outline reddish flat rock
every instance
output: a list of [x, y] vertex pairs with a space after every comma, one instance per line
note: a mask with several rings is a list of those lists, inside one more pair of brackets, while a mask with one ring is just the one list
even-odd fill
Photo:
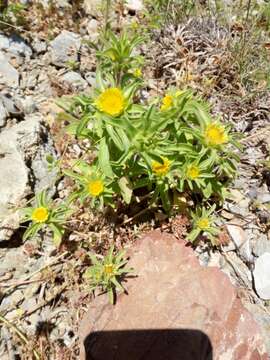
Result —
[[129, 266], [134, 267], [137, 277], [128, 280], [126, 284], [129, 295], [121, 294], [115, 306], [109, 305], [106, 296], [99, 296], [90, 304], [90, 308], [83, 320], [80, 328], [81, 348], [81, 359], [106, 360], [177, 360], [267, 360], [268, 358], [258, 326], [250, 313], [244, 308], [227, 276], [217, 268], [209, 268], [201, 267], [191, 248], [187, 247], [185, 242], [169, 235], [155, 231], [150, 233], [138, 242], [132, 251]]

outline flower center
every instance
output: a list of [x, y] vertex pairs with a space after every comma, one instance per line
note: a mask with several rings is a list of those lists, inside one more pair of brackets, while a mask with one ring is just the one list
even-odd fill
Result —
[[155, 160], [152, 164], [152, 170], [156, 175], [163, 176], [167, 174], [170, 168], [170, 166], [171, 162], [166, 158], [162, 158], [163, 160], [163, 164], [156, 161]]
[[199, 177], [200, 173], [200, 171], [198, 167], [194, 165], [192, 166], [190, 166], [187, 171], [187, 177], [193, 180]]
[[173, 104], [173, 97], [170, 95], [165, 95], [165, 96], [162, 100], [161, 111], [165, 111], [169, 109]]
[[95, 196], [99, 196], [104, 190], [104, 185], [102, 180], [93, 180], [88, 183], [88, 191], [90, 195]]
[[34, 210], [31, 217], [34, 222], [42, 223], [47, 221], [47, 220], [49, 216], [49, 212], [47, 208], [43, 207], [41, 207], [34, 209]]
[[112, 116], [117, 116], [121, 114], [123, 112], [124, 108], [125, 102], [123, 94], [121, 90], [117, 88], [111, 88], [106, 90], [102, 93], [101, 94], [96, 101], [96, 105], [99, 110]]
[[133, 73], [135, 77], [139, 77], [138, 78], [142, 76], [142, 72], [140, 68], [136, 68]]
[[224, 127], [213, 124], [210, 124], [206, 129], [205, 136], [207, 142], [211, 145], [221, 145], [227, 142], [227, 135], [224, 131]]
[[208, 228], [210, 224], [208, 219], [207, 218], [203, 218], [201, 219], [197, 222], [197, 226], [202, 230], [204, 230]]
[[106, 264], [108, 265], [104, 265], [104, 271], [107, 275], [111, 275], [113, 272], [113, 264]]

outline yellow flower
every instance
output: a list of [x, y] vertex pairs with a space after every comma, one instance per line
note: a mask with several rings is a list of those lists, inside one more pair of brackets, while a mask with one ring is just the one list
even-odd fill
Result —
[[125, 100], [122, 91], [118, 88], [110, 88], [108, 89], [107, 89], [102, 93], [101, 94], [96, 101], [96, 105], [99, 110], [112, 116], [117, 116], [121, 114], [124, 110], [125, 104]]
[[170, 168], [171, 161], [170, 161], [166, 158], [162, 158], [163, 160], [163, 164], [159, 163], [160, 162], [154, 161], [152, 164], [152, 170], [156, 175], [163, 176], [167, 174]]
[[91, 180], [88, 184], [88, 191], [90, 195], [95, 196], [99, 196], [104, 190], [104, 185], [102, 180], [96, 179], [98, 180]]
[[39, 207], [35, 209], [34, 209], [31, 216], [32, 221], [40, 223], [42, 223], [46, 222], [49, 216], [49, 212], [47, 208], [43, 207]]
[[131, 27], [133, 30], [137, 30], [139, 26], [138, 22], [136, 21], [132, 21], [131, 26]]
[[142, 76], [142, 72], [140, 68], [136, 68], [135, 70], [134, 68], [133, 74], [134, 76], [139, 78], [140, 77]]
[[107, 275], [111, 275], [113, 273], [114, 267], [113, 269], [113, 264], [106, 264], [108, 265], [104, 265], [104, 271]]
[[202, 218], [198, 220], [197, 225], [201, 230], [203, 230], [207, 229], [210, 225], [209, 219], [207, 218]]
[[199, 167], [195, 165], [190, 165], [192, 166], [188, 167], [186, 174], [188, 178], [190, 178], [192, 180], [197, 179], [200, 175], [200, 171]]
[[210, 145], [221, 145], [227, 142], [228, 141], [228, 137], [223, 126], [214, 123], [208, 125], [205, 131], [205, 136], [206, 142]]
[[167, 94], [166, 94], [164, 98], [162, 100], [161, 111], [165, 111], [172, 107], [173, 105], [173, 97], [171, 95]]

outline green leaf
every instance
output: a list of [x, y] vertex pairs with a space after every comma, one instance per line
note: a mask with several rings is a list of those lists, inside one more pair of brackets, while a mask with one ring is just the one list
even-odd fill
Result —
[[39, 224], [34, 224], [30, 225], [26, 231], [24, 232], [23, 237], [23, 241], [25, 241], [30, 237], [32, 237], [36, 235], [38, 231], [42, 228], [43, 224], [41, 224], [37, 223]]
[[207, 200], [210, 196], [211, 196], [213, 191], [211, 182], [208, 182], [207, 186], [203, 189], [202, 188], [203, 193]]
[[198, 229], [194, 229], [188, 234], [187, 239], [188, 241], [193, 242], [194, 242], [199, 235], [201, 231], [201, 230], [197, 228]]
[[61, 244], [64, 231], [62, 227], [53, 223], [50, 223], [49, 226], [53, 233], [53, 242], [56, 247], [59, 247]]
[[108, 291], [109, 300], [112, 305], [114, 304], [114, 293], [112, 288], [109, 288]]
[[128, 178], [126, 177], [121, 177], [118, 182], [118, 184], [120, 188], [122, 197], [123, 197], [124, 201], [128, 204], [130, 204], [133, 192], [131, 184]]
[[124, 151], [125, 149], [125, 148], [122, 141], [120, 136], [119, 136], [117, 132], [111, 125], [107, 124], [106, 125], [106, 129], [109, 135], [118, 149], [121, 151]]
[[82, 117], [76, 130], [76, 136], [78, 137], [82, 134], [83, 130], [87, 127], [88, 121], [89, 123], [90, 118], [89, 114], [86, 114], [86, 115]]
[[111, 282], [115, 285], [116, 288], [121, 291], [125, 291], [125, 290], [121, 284], [117, 281], [115, 277], [113, 278], [111, 278]]
[[104, 174], [110, 178], [113, 178], [114, 176], [110, 162], [110, 158], [109, 151], [105, 138], [102, 138], [100, 142], [99, 149], [98, 159], [99, 165]]

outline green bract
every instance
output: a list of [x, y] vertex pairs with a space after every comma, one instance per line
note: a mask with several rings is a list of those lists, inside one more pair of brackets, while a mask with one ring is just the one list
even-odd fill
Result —
[[121, 281], [126, 274], [133, 271], [133, 269], [124, 268], [128, 261], [124, 259], [125, 251], [121, 251], [116, 255], [113, 254], [115, 248], [112, 246], [108, 253], [104, 258], [99, 260], [96, 255], [90, 254], [92, 265], [85, 272], [84, 276], [90, 283], [90, 290], [93, 291], [99, 288], [103, 291], [108, 292], [109, 299], [112, 304], [114, 303], [116, 295], [116, 290], [122, 292], [126, 291], [121, 284]]

